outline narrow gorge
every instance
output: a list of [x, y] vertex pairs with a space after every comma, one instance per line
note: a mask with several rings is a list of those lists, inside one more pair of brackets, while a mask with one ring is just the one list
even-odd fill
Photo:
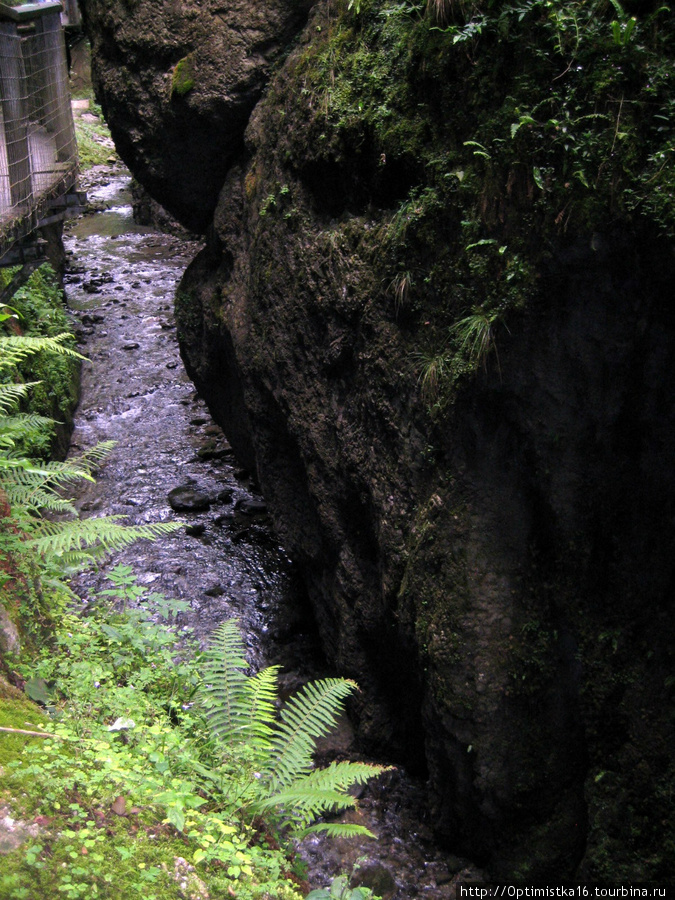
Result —
[[151, 196], [206, 241], [179, 284], [174, 303], [182, 356], [189, 374], [242, 464], [255, 475], [284, 549], [301, 571], [329, 665], [361, 684], [355, 722], [362, 750], [403, 765], [426, 782], [430, 815], [438, 841], [500, 879], [666, 882], [675, 870], [673, 648], [675, 367], [672, 298], [675, 287], [673, 117], [675, 33], [672, 9], [652, 3], [442, 2], [314, 0], [83, 0], [96, 92], [121, 157]]

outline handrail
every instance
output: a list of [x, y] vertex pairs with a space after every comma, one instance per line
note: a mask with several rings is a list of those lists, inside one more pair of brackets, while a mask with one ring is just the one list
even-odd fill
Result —
[[18, 22], [30, 21], [55, 11], [62, 11], [63, 8], [60, 0], [45, 0], [45, 2], [21, 4], [20, 6], [10, 6], [4, 3], [0, 2], [0, 19]]

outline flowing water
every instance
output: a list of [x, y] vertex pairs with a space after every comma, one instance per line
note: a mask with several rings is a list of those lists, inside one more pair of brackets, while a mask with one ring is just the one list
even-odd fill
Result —
[[[84, 516], [122, 514], [133, 524], [181, 520], [186, 527], [154, 542], [141, 541], [124, 551], [121, 560], [132, 566], [140, 584], [186, 606], [176, 617], [176, 627], [190, 627], [202, 642], [219, 622], [234, 615], [239, 619], [254, 666], [278, 661], [291, 669], [288, 684], [323, 672], [311, 621], [294, 568], [277, 541], [253, 479], [237, 465], [226, 440], [183, 370], [175, 335], [173, 299], [177, 281], [200, 245], [135, 224], [131, 212], [128, 173], [121, 169], [90, 172], [86, 186], [96, 212], [71, 223], [64, 238], [69, 259], [65, 282], [69, 305], [77, 319], [82, 352], [89, 358], [82, 371], [82, 399], [76, 415], [71, 456], [105, 439], [117, 442], [94, 483], [81, 490], [76, 503]], [[424, 821], [423, 791], [396, 770], [365, 791], [351, 820], [365, 823], [380, 839], [366, 844], [315, 837], [305, 840], [301, 851], [308, 864], [312, 885], [319, 886], [363, 857], [362, 873], [389, 900], [422, 896], [437, 900], [452, 896], [452, 875], [468, 863], [440, 854]], [[202, 496], [200, 511], [174, 512], [169, 502], [169, 491], [182, 486]], [[94, 588], [105, 586], [105, 572], [120, 561], [114, 557], [97, 573], [81, 576], [76, 587], [84, 598]], [[331, 750], [355, 755], [346, 721]]]

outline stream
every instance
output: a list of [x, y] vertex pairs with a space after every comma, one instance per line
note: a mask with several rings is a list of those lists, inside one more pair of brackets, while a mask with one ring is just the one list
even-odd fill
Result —
[[[173, 294], [183, 272], [200, 244], [135, 224], [132, 216], [129, 173], [120, 167], [90, 170], [81, 180], [95, 211], [69, 224], [64, 238], [67, 254], [66, 291], [82, 351], [88, 358], [82, 369], [82, 398], [75, 417], [71, 456], [103, 440], [117, 443], [98, 473], [96, 482], [79, 490], [76, 505], [84, 516], [122, 514], [133, 524], [181, 520], [186, 527], [153, 542], [139, 541], [102, 565], [98, 572], [79, 575], [74, 588], [85, 599], [96, 589], [109, 586], [104, 574], [121, 561], [133, 567], [138, 583], [185, 607], [175, 615], [176, 628], [190, 628], [202, 643], [223, 619], [238, 617], [253, 667], [280, 662], [286, 669], [283, 685], [289, 690], [305, 679], [326, 674], [297, 572], [277, 540], [254, 479], [238, 465], [227, 442], [185, 373], [178, 350], [173, 313]], [[424, 788], [396, 769], [365, 788], [357, 809], [344, 817], [365, 824], [379, 837], [379, 841], [330, 840], [320, 835], [306, 839], [299, 850], [308, 865], [311, 885], [318, 888], [360, 860], [360, 877], [387, 900], [423, 897], [438, 900], [454, 897], [455, 874], [470, 863], [440, 852], [425, 821]], [[325, 752], [358, 757], [347, 720]], [[197, 510], [173, 510], [168, 494], [178, 487], [189, 497], [200, 496]]]

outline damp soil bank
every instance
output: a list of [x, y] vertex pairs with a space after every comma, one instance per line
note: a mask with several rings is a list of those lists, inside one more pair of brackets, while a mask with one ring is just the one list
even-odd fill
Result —
[[[117, 442], [93, 483], [80, 490], [76, 505], [84, 516], [122, 514], [133, 524], [179, 520], [186, 527], [154, 542], [140, 542], [108, 560], [98, 571], [80, 576], [75, 587], [86, 603], [95, 588], [107, 587], [106, 573], [121, 561], [133, 567], [139, 584], [188, 606], [175, 616], [176, 628], [190, 627], [202, 644], [221, 620], [238, 617], [254, 666], [281, 662], [283, 687], [288, 691], [307, 678], [327, 674], [301, 584], [267, 517], [265, 501], [250, 473], [242, 469], [183, 368], [175, 335], [173, 301], [177, 282], [200, 245], [133, 222], [129, 174], [123, 168], [92, 169], [86, 185], [93, 212], [69, 226], [65, 239], [68, 262], [66, 288], [69, 306], [76, 317], [80, 348], [87, 357], [82, 373], [82, 397], [75, 418], [71, 455], [104, 440]], [[301, 852], [308, 864], [311, 883], [318, 886], [361, 860], [361, 877], [388, 900], [422, 897], [439, 900], [453, 896], [458, 872], [476, 876], [468, 861], [438, 850], [428, 823], [423, 787], [397, 768], [369, 787], [359, 799], [359, 809], [346, 817], [366, 825], [380, 838], [376, 841], [329, 840], [316, 835], [302, 843]], [[322, 749], [324, 759], [359, 755], [348, 720]]]

